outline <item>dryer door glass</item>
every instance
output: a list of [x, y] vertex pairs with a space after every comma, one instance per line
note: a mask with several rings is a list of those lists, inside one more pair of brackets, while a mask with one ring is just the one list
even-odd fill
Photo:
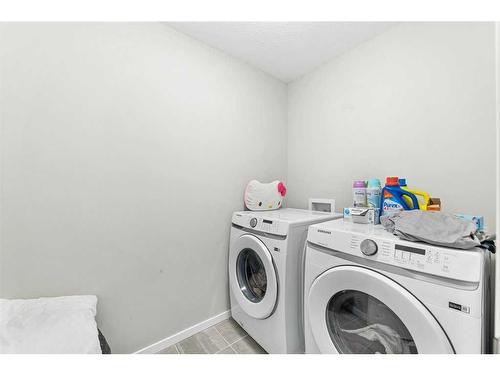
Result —
[[257, 303], [263, 299], [266, 293], [267, 287], [267, 278], [264, 265], [258, 254], [253, 249], [246, 248], [239, 253], [237, 261], [237, 277], [240, 288], [245, 297], [252, 302]]
[[327, 325], [331, 339], [340, 353], [358, 353], [417, 354], [417, 348], [413, 338], [405, 325], [389, 307], [375, 297], [357, 290], [344, 290], [335, 294], [328, 303], [326, 313]]

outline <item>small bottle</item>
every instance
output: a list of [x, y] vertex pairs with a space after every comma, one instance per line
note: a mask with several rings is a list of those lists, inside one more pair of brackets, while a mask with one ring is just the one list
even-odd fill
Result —
[[356, 207], [366, 207], [367, 203], [366, 188], [365, 181], [361, 180], [357, 180], [353, 182], [353, 206]]
[[379, 179], [375, 178], [372, 178], [367, 181], [366, 195], [367, 193], [367, 203], [368, 207], [379, 208], [380, 208], [381, 204], [381, 183]]
[[375, 225], [380, 223], [379, 217], [380, 213], [381, 201], [381, 191], [382, 189], [380, 180], [377, 178], [372, 178], [367, 181], [366, 193], [367, 197], [367, 207], [374, 208], [375, 212]]

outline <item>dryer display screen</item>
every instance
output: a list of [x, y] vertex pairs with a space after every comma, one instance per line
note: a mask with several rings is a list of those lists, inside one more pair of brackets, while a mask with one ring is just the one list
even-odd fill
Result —
[[274, 223], [270, 220], [267, 220], [265, 219], [264, 218], [263, 223], [267, 224], [271, 224]]
[[409, 252], [421, 255], [425, 255], [426, 253], [425, 249], [416, 248], [407, 246], [400, 245], [396, 244], [395, 247], [396, 250], [400, 250]]

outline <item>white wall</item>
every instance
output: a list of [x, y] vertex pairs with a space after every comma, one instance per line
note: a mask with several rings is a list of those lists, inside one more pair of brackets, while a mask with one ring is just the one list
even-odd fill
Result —
[[494, 28], [492, 23], [475, 24], [471, 23], [420, 23], [399, 25], [337, 58], [290, 85], [288, 95], [288, 206], [306, 207], [308, 197], [335, 197], [339, 208], [350, 205], [352, 180], [397, 175], [407, 177], [410, 186], [429, 191], [432, 196], [441, 197], [445, 211], [484, 215], [489, 228], [494, 232], [495, 224], [495, 97]]
[[228, 309], [226, 262], [231, 212], [242, 209], [242, 193], [248, 180], [254, 178], [265, 180], [283, 179], [286, 169], [286, 86], [264, 74], [159, 24], [2, 24], [0, 28], [0, 87], [2, 171], [1, 214], [1, 297], [18, 298], [89, 293], [99, 295], [98, 322], [114, 352], [132, 352]]

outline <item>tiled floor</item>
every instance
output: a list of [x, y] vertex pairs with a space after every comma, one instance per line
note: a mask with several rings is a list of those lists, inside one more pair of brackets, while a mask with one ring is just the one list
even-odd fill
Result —
[[266, 352], [231, 318], [210, 327], [205, 330], [187, 338], [184, 340], [161, 351], [157, 354], [265, 354]]

